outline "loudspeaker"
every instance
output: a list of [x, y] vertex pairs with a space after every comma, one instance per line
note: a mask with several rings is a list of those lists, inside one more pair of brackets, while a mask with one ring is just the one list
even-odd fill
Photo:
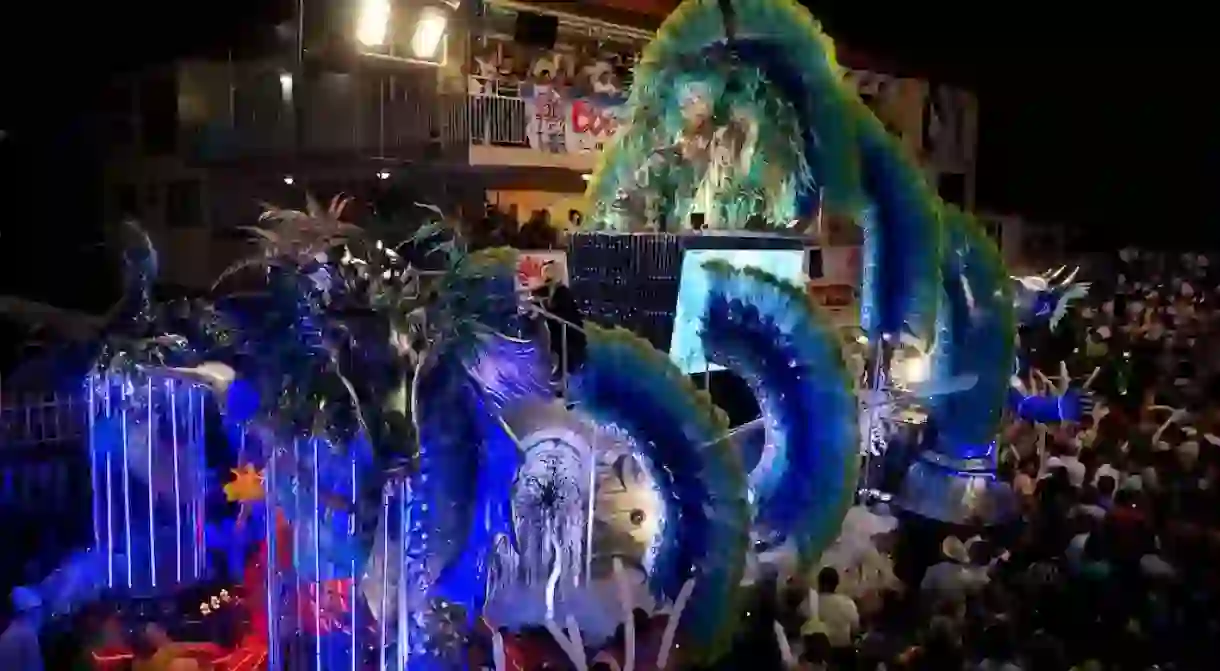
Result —
[[515, 21], [514, 40], [517, 44], [545, 49], [550, 49], [554, 47], [557, 39], [558, 29], [558, 18], [554, 16], [536, 14], [528, 12], [519, 12]]

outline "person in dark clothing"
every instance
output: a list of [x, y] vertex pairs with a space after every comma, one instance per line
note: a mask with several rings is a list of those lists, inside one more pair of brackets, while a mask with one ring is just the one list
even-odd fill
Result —
[[544, 285], [533, 292], [533, 296], [545, 310], [558, 319], [546, 319], [551, 351], [554, 358], [556, 371], [565, 370], [569, 374], [577, 370], [584, 360], [586, 341], [583, 331], [583, 317], [575, 296], [571, 289], [555, 276], [554, 265], [548, 265], [546, 269], [546, 281]]
[[545, 210], [538, 210], [533, 213], [530, 218], [520, 229], [517, 240], [517, 247], [523, 249], [554, 249], [558, 243], [555, 230], [551, 225], [549, 212]]
[[762, 578], [751, 590], [745, 601], [741, 624], [731, 650], [712, 668], [725, 671], [745, 669], [783, 669], [783, 663], [775, 634], [774, 625], [779, 617], [778, 594], [775, 575]]

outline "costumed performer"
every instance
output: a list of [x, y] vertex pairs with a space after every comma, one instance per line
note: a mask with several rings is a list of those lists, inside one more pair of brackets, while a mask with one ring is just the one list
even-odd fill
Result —
[[199, 671], [212, 668], [212, 663], [224, 655], [224, 650], [212, 643], [182, 643], [173, 641], [164, 628], [155, 623], [148, 623], [141, 632], [137, 633], [133, 644], [134, 654], [133, 671]]
[[14, 613], [13, 620], [0, 636], [0, 668], [24, 671], [41, 671], [44, 667], [39, 641], [39, 632], [43, 618], [43, 603], [38, 594], [28, 587], [17, 587], [12, 591], [11, 602]]

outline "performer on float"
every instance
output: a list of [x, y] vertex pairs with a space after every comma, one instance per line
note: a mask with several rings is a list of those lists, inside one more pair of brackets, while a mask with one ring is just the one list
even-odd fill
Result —
[[[1065, 266], [1041, 275], [1013, 278], [1013, 291], [1018, 327], [1046, 327], [1055, 330], [1073, 302], [1087, 296], [1090, 284], [1074, 282], [1080, 268], [1064, 276]], [[1067, 380], [1059, 380], [1065, 391], [1059, 394], [1030, 394], [1020, 380], [1030, 375], [1028, 364], [1021, 359], [1019, 352], [1007, 401], [1007, 408], [1022, 420], [1039, 423], [1052, 423], [1064, 421], [1080, 421], [1091, 404], [1087, 391], [1087, 384], [1079, 388], [1070, 387]]]

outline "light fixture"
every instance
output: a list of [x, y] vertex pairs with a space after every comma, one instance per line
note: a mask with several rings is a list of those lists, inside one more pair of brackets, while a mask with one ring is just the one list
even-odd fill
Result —
[[361, 44], [371, 47], [381, 46], [386, 42], [392, 10], [389, 0], [360, 0], [360, 7], [357, 20], [356, 31], [356, 38]]
[[444, 37], [447, 26], [447, 16], [445, 12], [435, 7], [426, 7], [421, 10], [410, 45], [413, 57], [424, 59], [434, 59]]
[[388, 180], [390, 176], [390, 171], [382, 169], [376, 173], [377, 178], [381, 180]]
[[293, 89], [293, 75], [289, 72], [282, 72], [279, 76], [279, 80], [281, 88], [282, 98], [286, 101], [291, 101]]
[[284, 175], [283, 181], [285, 184], [290, 186], [294, 184], [295, 181], [292, 175]]
[[592, 173], [582, 173], [581, 177], [583, 181], [587, 182], [591, 181], [592, 177]]
[[904, 384], [918, 384], [924, 382], [929, 378], [930, 372], [930, 363], [927, 357], [922, 355], [915, 355], [906, 358], [902, 363], [902, 376]]

